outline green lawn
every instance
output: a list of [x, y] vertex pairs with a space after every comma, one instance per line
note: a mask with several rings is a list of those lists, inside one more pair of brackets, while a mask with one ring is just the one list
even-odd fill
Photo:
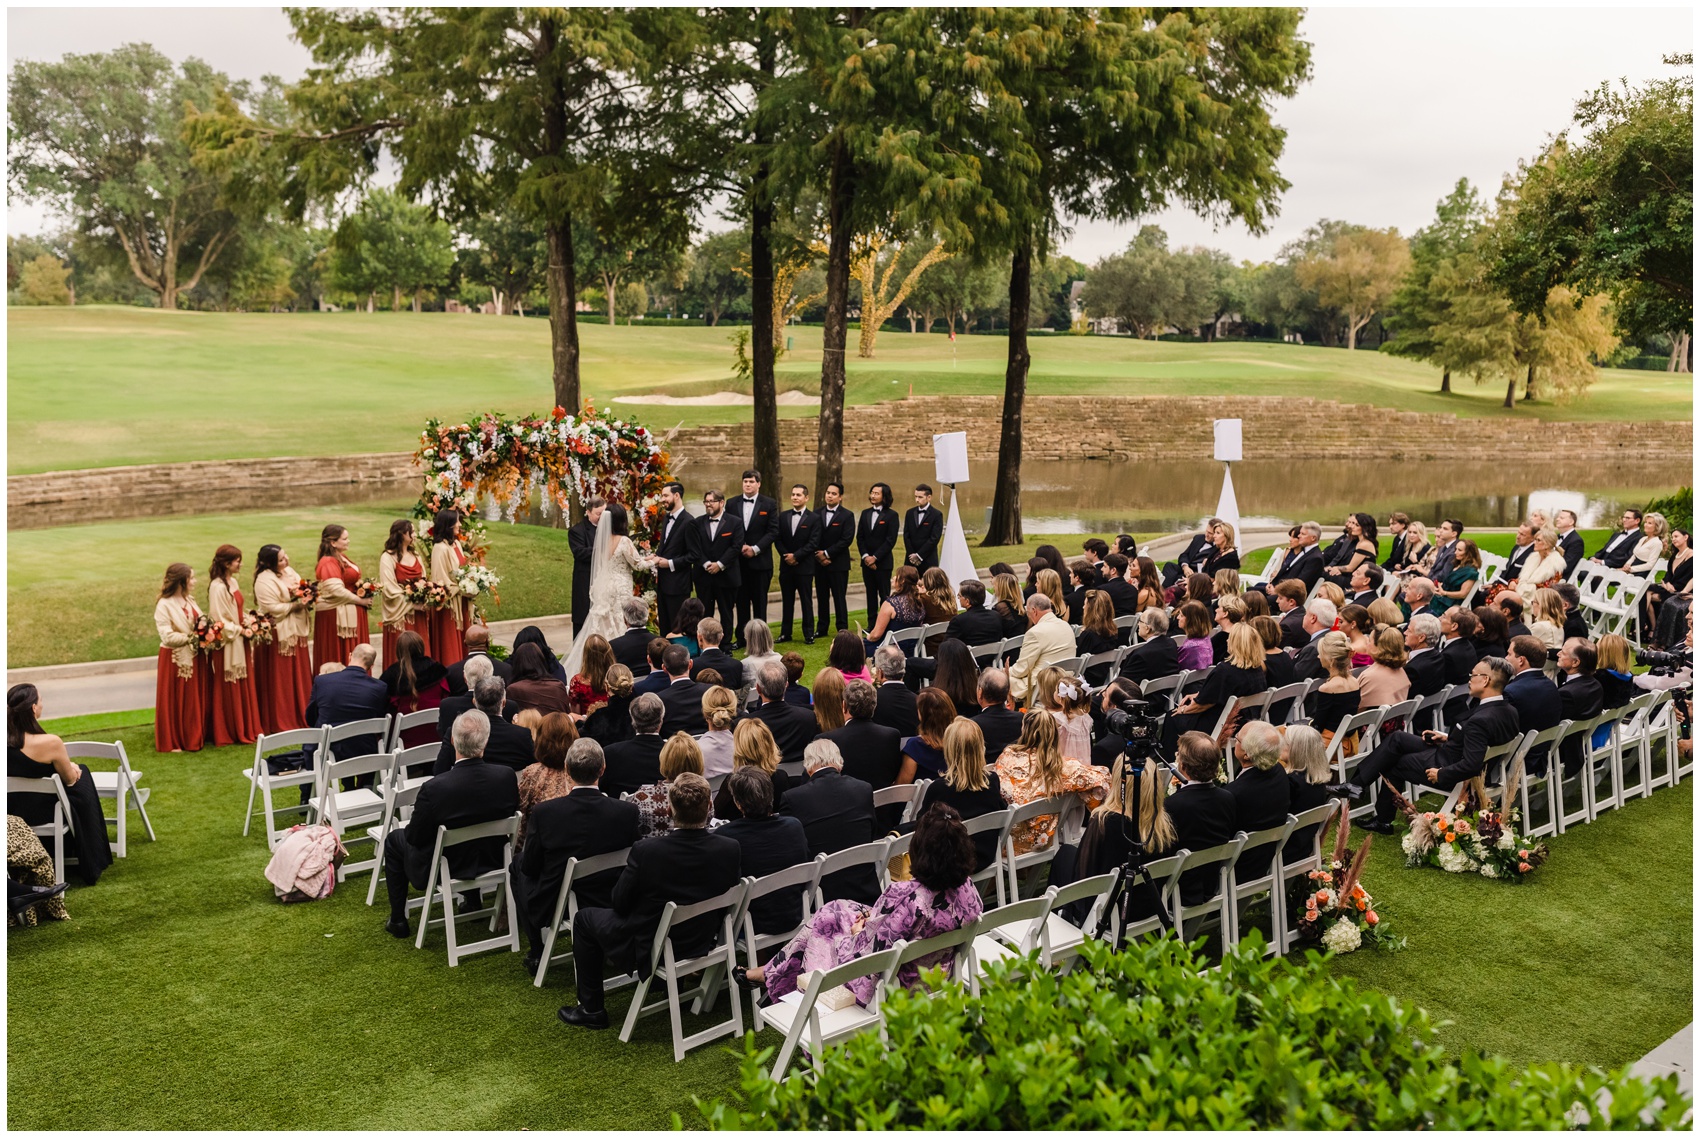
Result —
[[[487, 954], [449, 971], [439, 935], [422, 952], [383, 934], [383, 909], [364, 906], [365, 878], [350, 882], [324, 903], [282, 907], [263, 878], [264, 839], [239, 835], [248, 753], [238, 747], [169, 757], [153, 753], [147, 713], [49, 726], [73, 738], [122, 739], [152, 788], [158, 844], [139, 840], [94, 889], [74, 888], [66, 898], [73, 920], [9, 933], [8, 1125], [20, 1129], [240, 1128], [245, 1129], [660, 1128], [675, 1110], [693, 1120], [690, 1095], [723, 1095], [735, 1086], [736, 1060], [725, 1046], [705, 1046], [674, 1065], [665, 1017], [646, 1019], [630, 1046], [605, 1033], [569, 1032], [553, 1014], [570, 997], [571, 969], [559, 968], [542, 991], [529, 985], [512, 954]], [[1632, 1062], [1690, 1020], [1692, 996], [1692, 782], [1554, 840], [1552, 861], [1520, 886], [1404, 868], [1394, 842], [1377, 839], [1365, 883], [1411, 947], [1393, 956], [1361, 951], [1333, 966], [1445, 1019], [1448, 1046], [1488, 1048], [1519, 1060], [1553, 1059], [1607, 1066]], [[619, 1018], [628, 998], [615, 994], [609, 1008]]]
[[[222, 314], [94, 306], [71, 309], [9, 309], [9, 473], [202, 459], [411, 450], [424, 420], [494, 407], [512, 412], [544, 409], [549, 402], [549, 333], [544, 319], [495, 319], [437, 313]], [[1305, 395], [1412, 410], [1500, 416], [1498, 388], [1467, 386], [1441, 397], [1433, 368], [1376, 354], [1277, 344], [1177, 344], [1104, 337], [1046, 336], [1034, 340], [1031, 390], [1057, 394]], [[580, 328], [586, 394], [600, 401], [629, 393], [703, 394], [734, 387], [729, 329], [585, 325]], [[851, 359], [848, 399], [859, 404], [915, 394], [1001, 394], [1006, 342], [1002, 337], [885, 332], [874, 360]], [[1543, 420], [1691, 420], [1691, 377], [1644, 371], [1607, 371], [1588, 398], [1569, 405], [1520, 404], [1514, 415]], [[796, 347], [778, 366], [781, 389], [818, 390], [820, 329], [793, 328]], [[621, 408], [658, 427], [747, 419], [744, 407], [626, 407]], [[809, 408], [787, 408], [781, 414], [810, 416]]]

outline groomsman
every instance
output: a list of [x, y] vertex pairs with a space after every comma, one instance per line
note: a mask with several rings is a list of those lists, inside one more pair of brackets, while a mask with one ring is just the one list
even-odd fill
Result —
[[933, 491], [929, 484], [919, 484], [915, 491], [916, 508], [909, 512], [905, 520], [903, 534], [908, 564], [915, 566], [919, 573], [939, 565], [938, 546], [942, 534], [943, 520], [941, 513], [931, 505]]
[[571, 526], [568, 531], [569, 547], [573, 564], [571, 612], [574, 634], [583, 628], [591, 609], [590, 596], [591, 562], [596, 527], [605, 508], [604, 498], [592, 496], [586, 503], [586, 511], [583, 519]]
[[661, 492], [661, 503], [667, 511], [660, 524], [660, 532], [656, 547], [657, 567], [657, 607], [662, 636], [672, 629], [678, 609], [691, 593], [693, 581], [692, 569], [697, 559], [697, 531], [683, 503], [683, 485], [677, 482], [668, 482]]
[[857, 529], [857, 546], [863, 574], [868, 608], [868, 628], [874, 626], [880, 606], [889, 595], [893, 568], [893, 552], [899, 535], [900, 519], [891, 506], [895, 498], [889, 485], [881, 482], [873, 485], [869, 493], [870, 506], [861, 513]]
[[841, 632], [848, 627], [847, 606], [847, 590], [850, 561], [849, 549], [855, 536], [855, 519], [851, 511], [842, 505], [843, 486], [836, 482], [829, 482], [823, 492], [823, 505], [819, 513], [821, 529], [820, 546], [815, 555], [816, 565], [815, 574], [821, 635], [827, 635], [829, 628], [829, 612], [836, 612], [837, 628]]
[[761, 479], [757, 471], [751, 469], [744, 472], [742, 478], [743, 495], [728, 504], [728, 510], [743, 526], [740, 579], [737, 595], [737, 623], [726, 629], [731, 648], [743, 648], [743, 627], [752, 619], [767, 620], [767, 598], [773, 575], [772, 545], [775, 537], [775, 520], [779, 512], [776, 500], [760, 493]]
[[734, 619], [741, 569], [741, 549], [744, 543], [742, 524], [725, 509], [724, 497], [719, 491], [709, 490], [704, 495], [705, 517], [699, 524], [699, 559], [695, 569], [696, 591], [708, 614], [718, 613], [723, 627]]
[[778, 515], [774, 549], [779, 555], [779, 578], [782, 597], [782, 630], [776, 644], [792, 640], [792, 619], [795, 604], [800, 600], [804, 643], [813, 643], [815, 632], [812, 586], [816, 561], [814, 554], [819, 547], [820, 525], [818, 516], [807, 509], [809, 494], [805, 486], [798, 484], [790, 489], [790, 509]]

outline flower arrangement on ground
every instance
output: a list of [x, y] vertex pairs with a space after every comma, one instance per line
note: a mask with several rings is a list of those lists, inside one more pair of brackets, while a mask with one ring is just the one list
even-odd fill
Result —
[[[1410, 824], [1401, 844], [1408, 867], [1436, 867], [1450, 873], [1473, 873], [1500, 880], [1521, 881], [1549, 858], [1549, 847], [1517, 832], [1518, 809], [1511, 805], [1521, 773], [1521, 766], [1509, 773], [1497, 810], [1487, 801], [1485, 791], [1478, 788], [1461, 800], [1463, 807], [1452, 812], [1419, 810], [1394, 789], [1395, 800]], [[1479, 803], [1479, 808], [1472, 813], [1468, 806]]]
[[208, 653], [220, 650], [232, 638], [224, 621], [216, 620], [203, 613], [196, 619], [192, 633], [196, 649]]
[[1328, 868], [1309, 873], [1312, 890], [1298, 919], [1297, 929], [1301, 939], [1337, 954], [1351, 953], [1367, 942], [1383, 950], [1396, 950], [1405, 946], [1404, 938], [1392, 935], [1373, 898], [1361, 884], [1361, 877], [1373, 836], [1367, 837], [1354, 855], [1348, 848], [1350, 818], [1343, 815], [1336, 833], [1335, 847]]
[[269, 644], [274, 642], [276, 635], [275, 624], [271, 617], [255, 610], [249, 610], [244, 617], [241, 632], [242, 636], [255, 644]]

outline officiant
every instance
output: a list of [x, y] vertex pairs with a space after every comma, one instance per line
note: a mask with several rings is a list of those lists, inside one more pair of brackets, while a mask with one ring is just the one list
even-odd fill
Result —
[[573, 564], [571, 610], [574, 635], [583, 629], [590, 610], [591, 559], [596, 527], [605, 508], [605, 500], [597, 495], [587, 499], [585, 513], [582, 519], [570, 527], [568, 532], [569, 546]]

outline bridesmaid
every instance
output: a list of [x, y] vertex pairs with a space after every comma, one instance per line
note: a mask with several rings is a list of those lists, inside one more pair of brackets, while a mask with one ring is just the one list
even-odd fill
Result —
[[163, 753], [201, 750], [204, 736], [203, 683], [197, 672], [198, 662], [193, 633], [196, 620], [202, 615], [192, 596], [195, 582], [191, 566], [175, 562], [166, 569], [154, 617], [161, 641], [156, 688], [156, 750]]
[[354, 647], [370, 641], [367, 611], [372, 599], [358, 597], [352, 591], [360, 576], [359, 568], [348, 559], [349, 531], [344, 527], [332, 523], [323, 528], [315, 573], [318, 583], [318, 599], [314, 630], [314, 649], [316, 666], [321, 667], [327, 663], [346, 664]]
[[424, 564], [414, 550], [414, 530], [412, 522], [406, 519], [398, 519], [392, 523], [379, 563], [378, 586], [382, 632], [382, 660], [387, 667], [397, 661], [396, 640], [402, 632], [412, 632], [420, 636], [424, 644], [423, 654], [430, 655], [431, 614], [429, 609], [417, 609], [405, 598], [404, 589], [408, 584], [425, 576]]
[[463, 634], [470, 615], [470, 604], [459, 592], [457, 575], [468, 559], [460, 546], [460, 514], [454, 510], [440, 510], [435, 517], [431, 533], [433, 542], [430, 559], [431, 580], [451, 590], [452, 599], [446, 607], [435, 610], [431, 613], [429, 642], [435, 649], [435, 658], [447, 668], [464, 658]]
[[226, 624], [227, 638], [224, 647], [209, 656], [209, 697], [206, 710], [207, 734], [215, 747], [255, 742], [260, 732], [260, 719], [255, 683], [249, 671], [248, 642], [241, 634], [245, 613], [243, 598], [235, 578], [241, 567], [242, 553], [236, 546], [226, 544], [218, 547], [209, 571], [209, 616]]
[[255, 645], [253, 664], [262, 732], [268, 734], [306, 728], [305, 709], [310, 698], [313, 675], [311, 653], [312, 617], [306, 603], [292, 595], [301, 578], [280, 546], [268, 543], [259, 550], [253, 587], [257, 610], [274, 621], [276, 635], [273, 643]]

